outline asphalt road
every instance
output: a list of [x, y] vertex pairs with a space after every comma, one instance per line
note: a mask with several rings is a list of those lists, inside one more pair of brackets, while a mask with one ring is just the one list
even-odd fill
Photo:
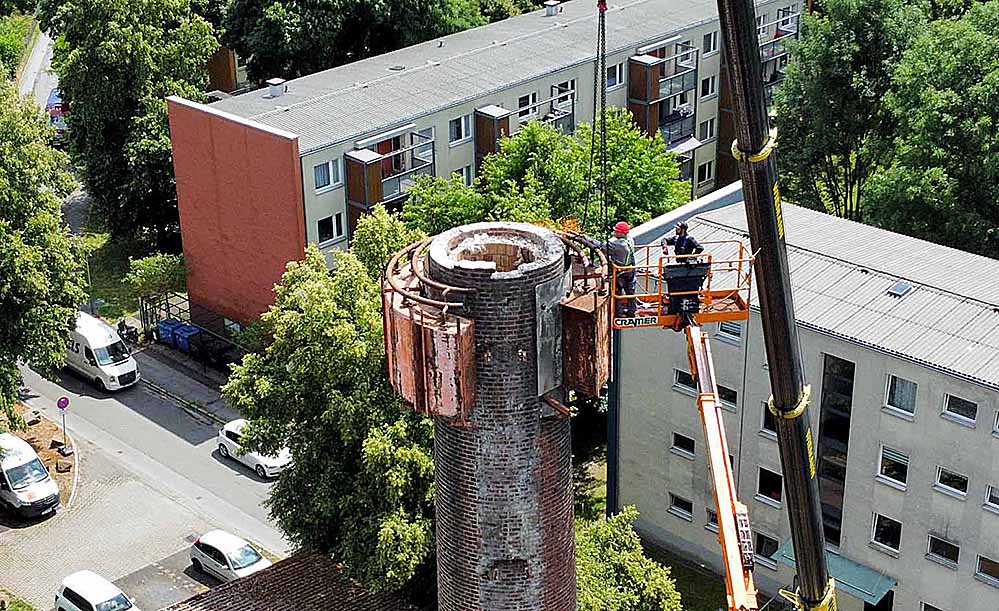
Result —
[[38, 106], [44, 110], [49, 92], [58, 85], [58, 78], [51, 70], [50, 66], [52, 51], [52, 40], [45, 32], [41, 32], [33, 50], [18, 86], [20, 95], [32, 95]]
[[101, 393], [70, 372], [61, 372], [61, 380], [58, 384], [45, 379], [31, 369], [22, 368], [25, 390], [25, 402], [59, 422], [60, 415], [54, 401], [65, 394], [72, 401], [66, 421], [68, 431], [74, 438], [89, 441], [137, 477], [175, 501], [204, 516], [216, 526], [244, 537], [281, 556], [289, 552], [288, 544], [270, 520], [262, 503], [267, 497], [272, 483], [258, 478], [252, 470], [234, 461], [221, 459], [216, 443], [217, 425], [191, 415], [170, 401], [152, 393], [140, 384], [114, 394]]

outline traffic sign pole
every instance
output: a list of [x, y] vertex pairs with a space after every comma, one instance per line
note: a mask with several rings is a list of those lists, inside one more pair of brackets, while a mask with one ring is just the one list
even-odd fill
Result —
[[69, 397], [63, 396], [58, 399], [56, 404], [60, 411], [62, 416], [63, 442], [63, 446], [58, 451], [64, 456], [70, 456], [73, 452], [68, 445], [68, 441], [66, 425], [66, 414], [67, 413], [70, 403]]

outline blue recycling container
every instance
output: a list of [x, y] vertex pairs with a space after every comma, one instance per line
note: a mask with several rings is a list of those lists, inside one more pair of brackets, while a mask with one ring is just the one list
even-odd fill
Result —
[[202, 332], [199, 328], [194, 326], [185, 324], [180, 326], [174, 330], [173, 334], [176, 347], [183, 352], [190, 352], [190, 339]]
[[182, 322], [178, 320], [169, 318], [158, 321], [157, 326], [159, 338], [159, 342], [173, 346], [174, 344], [174, 333], [177, 328], [183, 326]]

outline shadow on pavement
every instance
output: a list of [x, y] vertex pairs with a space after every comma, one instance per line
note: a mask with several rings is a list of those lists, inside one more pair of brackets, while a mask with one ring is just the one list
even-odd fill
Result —
[[152, 610], [164, 608], [191, 597], [203, 591], [220, 585], [219, 581], [208, 575], [194, 570], [190, 563], [189, 548], [185, 548], [159, 561], [146, 566], [115, 581], [117, 586], [134, 600], [139, 608]]
[[56, 511], [45, 516], [41, 516], [32, 518], [24, 518], [18, 515], [6, 506], [0, 506], [0, 533], [12, 530], [18, 530], [32, 527], [46, 521], [56, 515]]
[[212, 458], [238, 475], [242, 476], [259, 483], [270, 484], [273, 480], [259, 477], [254, 470], [232, 457], [226, 458], [221, 455], [217, 446], [212, 453]]

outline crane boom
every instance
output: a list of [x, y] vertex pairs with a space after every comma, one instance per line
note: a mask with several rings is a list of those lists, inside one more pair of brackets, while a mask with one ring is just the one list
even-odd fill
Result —
[[763, 88], [757, 24], [753, 2], [749, 0], [718, 0], [719, 14], [735, 114], [737, 139], [732, 146], [732, 152], [739, 164], [752, 251], [756, 251], [755, 268], [772, 392], [769, 408], [775, 416], [780, 456], [787, 498], [788, 516], [798, 572], [798, 591], [784, 594], [799, 608], [804, 611], [835, 610], [835, 585], [829, 576], [825, 558], [822, 516], [815, 464], [814, 446], [808, 410], [810, 393], [803, 373], [792, 298], [775, 153], [775, 140], [771, 138]]
[[725, 568], [727, 596], [730, 611], [754, 611], [758, 609], [757, 593], [753, 577], [754, 555], [751, 530], [746, 506], [738, 501], [736, 484], [730, 460], [724, 426], [722, 421], [710, 348], [707, 337], [696, 324], [685, 326], [691, 371], [696, 380], [698, 391], [697, 402], [702, 421], [707, 448], [708, 461], [713, 481], [720, 541]]

